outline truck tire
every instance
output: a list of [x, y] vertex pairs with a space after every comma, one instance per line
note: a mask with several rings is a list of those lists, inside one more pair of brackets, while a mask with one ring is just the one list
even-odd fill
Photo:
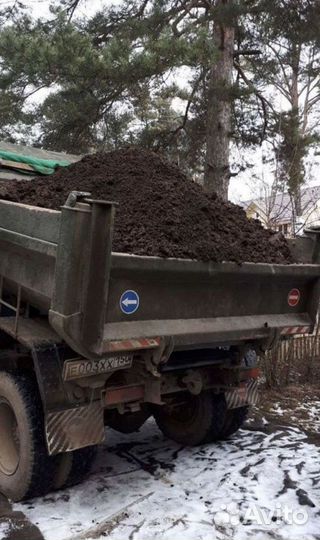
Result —
[[97, 453], [98, 445], [92, 446], [57, 455], [57, 467], [54, 478], [53, 489], [57, 490], [74, 486], [84, 481], [89, 474]]
[[226, 415], [226, 419], [221, 434], [221, 438], [224, 439], [228, 438], [239, 430], [247, 419], [249, 408], [249, 406], [245, 406], [234, 409], [228, 410]]
[[48, 455], [46, 446], [42, 405], [36, 381], [29, 375], [16, 374], [0, 371], [0, 492], [13, 501], [19, 501], [24, 499], [46, 494], [51, 489], [55, 471], [55, 460]]
[[226, 404], [223, 394], [216, 395], [209, 391], [205, 391], [197, 395], [188, 394], [183, 401], [178, 401], [174, 404], [157, 407], [154, 413], [155, 420], [159, 428], [165, 436], [180, 444], [187, 446], [194, 446], [219, 439], [224, 424], [226, 408]]

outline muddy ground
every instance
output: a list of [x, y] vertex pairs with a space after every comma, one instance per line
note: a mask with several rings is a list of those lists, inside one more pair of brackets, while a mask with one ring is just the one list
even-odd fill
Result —
[[306, 384], [291, 384], [289, 386], [277, 389], [261, 389], [261, 399], [259, 405], [252, 410], [247, 427], [251, 427], [255, 429], [260, 429], [267, 425], [270, 427], [265, 429], [275, 429], [279, 426], [285, 426], [297, 428], [305, 433], [309, 441], [314, 443], [320, 446], [320, 389], [318, 385]]

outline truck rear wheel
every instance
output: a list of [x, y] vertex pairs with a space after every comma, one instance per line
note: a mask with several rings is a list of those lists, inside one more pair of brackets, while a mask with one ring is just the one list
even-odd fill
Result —
[[16, 375], [1, 371], [0, 376], [0, 492], [15, 501], [46, 494], [51, 488], [55, 470], [55, 460], [48, 455], [45, 438], [42, 405], [35, 379], [27, 375]]
[[53, 489], [59, 489], [71, 487], [84, 481], [89, 474], [93, 463], [97, 453], [97, 445], [88, 447], [57, 455], [56, 457], [57, 461], [57, 467], [53, 485]]
[[242, 426], [246, 420], [248, 415], [249, 408], [248, 406], [244, 406], [234, 409], [228, 410], [226, 416], [225, 423], [222, 430], [221, 434], [221, 438], [225, 439], [229, 437], [238, 431]]
[[216, 395], [209, 391], [205, 391], [197, 395], [186, 394], [182, 400], [180, 395], [171, 403], [157, 408], [154, 413], [154, 416], [158, 426], [164, 435], [178, 443], [188, 446], [203, 444], [207, 442], [219, 439], [224, 424], [226, 409], [226, 404], [223, 394]]

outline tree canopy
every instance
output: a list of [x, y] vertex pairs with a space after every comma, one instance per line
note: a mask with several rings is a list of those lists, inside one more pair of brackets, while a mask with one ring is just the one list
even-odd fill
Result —
[[304, 180], [304, 160], [310, 148], [317, 140], [316, 116], [319, 102], [319, 34], [316, 22], [320, 13], [318, 2], [310, 0], [277, 0], [273, 2], [258, 0], [125, 0], [116, 6], [102, 7], [90, 18], [80, 13], [81, 0], [57, 0], [52, 4], [50, 19], [38, 19], [28, 13], [21, 2], [16, 2], [14, 8], [1, 12], [0, 52], [1, 136], [13, 140], [18, 137], [52, 149], [80, 153], [102, 148], [109, 149], [132, 143], [163, 151], [200, 179], [205, 172], [205, 186], [226, 196], [230, 177], [238, 172], [242, 165], [230, 163], [229, 143], [251, 147], [269, 141], [279, 162], [279, 175], [297, 199], [297, 188]]

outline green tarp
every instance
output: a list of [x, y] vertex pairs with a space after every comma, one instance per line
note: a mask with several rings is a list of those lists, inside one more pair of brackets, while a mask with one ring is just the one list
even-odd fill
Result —
[[[22, 155], [11, 152], [0, 150], [0, 158], [10, 161], [18, 163], [23, 163], [28, 165], [32, 167], [35, 172], [44, 175], [48, 175], [53, 174], [58, 166], [67, 166], [71, 164], [66, 161], [60, 161], [41, 159]], [[26, 170], [25, 172], [27, 175], [28, 173]]]

